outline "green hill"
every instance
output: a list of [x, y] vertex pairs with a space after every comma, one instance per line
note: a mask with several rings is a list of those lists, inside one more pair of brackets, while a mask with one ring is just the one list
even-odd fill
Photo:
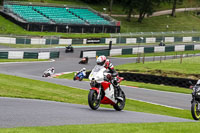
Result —
[[[132, 17], [132, 22], [127, 22], [124, 17], [116, 17], [114, 18], [120, 21], [121, 21], [121, 33], [132, 32], [159, 32], [164, 31], [162, 32], [171, 31], [190, 31], [195, 30], [199, 31], [200, 29], [200, 17], [195, 15], [193, 12], [187, 12], [183, 13], [177, 13], [177, 17], [176, 18], [170, 17], [167, 15], [160, 16], [148, 18], [144, 19], [143, 23], [138, 23], [136, 19]], [[73, 38], [79, 38], [98, 37], [108, 37], [111, 35], [102, 33], [98, 34], [68, 34], [64, 33], [46, 32], [32, 32], [24, 30], [24, 29], [1, 16], [0, 17], [0, 34], [9, 34], [22, 35], [26, 35], [39, 36], [37, 35], [44, 36], [49, 36], [53, 35], [57, 36]], [[167, 30], [166, 25], [170, 26]]]

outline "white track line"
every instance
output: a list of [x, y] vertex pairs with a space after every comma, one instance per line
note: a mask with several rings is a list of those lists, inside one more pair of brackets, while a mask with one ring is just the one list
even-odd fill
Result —
[[142, 100], [135, 99], [131, 98], [127, 98], [129, 99], [138, 101], [147, 103], [161, 106], [171, 108], [183, 110], [186, 110], [181, 108], [165, 105], [156, 103], [155, 103]]

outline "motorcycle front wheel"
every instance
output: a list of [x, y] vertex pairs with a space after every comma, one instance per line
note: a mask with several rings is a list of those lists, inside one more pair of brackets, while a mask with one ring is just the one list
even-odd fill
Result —
[[90, 90], [89, 94], [88, 95], [88, 103], [91, 109], [96, 110], [99, 108], [100, 104], [100, 100], [97, 99], [98, 93], [94, 90]]
[[126, 97], [125, 98], [125, 94], [122, 90], [121, 94], [122, 92], [122, 96], [123, 100], [120, 100], [118, 99], [117, 103], [114, 105], [113, 106], [115, 110], [120, 111], [124, 109], [125, 105]]
[[194, 120], [199, 120], [200, 118], [200, 110], [198, 106], [199, 106], [199, 102], [195, 101], [194, 101], [191, 106], [191, 113]]

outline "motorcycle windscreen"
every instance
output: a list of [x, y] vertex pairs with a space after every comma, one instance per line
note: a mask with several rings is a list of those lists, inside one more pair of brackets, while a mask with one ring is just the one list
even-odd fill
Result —
[[92, 79], [99, 81], [103, 81], [104, 77], [103, 73], [105, 70], [106, 69], [102, 66], [96, 65], [93, 69], [89, 76], [89, 80], [94, 80]]

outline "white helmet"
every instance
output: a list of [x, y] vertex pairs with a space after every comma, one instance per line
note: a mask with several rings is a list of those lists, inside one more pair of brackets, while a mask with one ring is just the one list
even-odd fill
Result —
[[82, 68], [82, 71], [86, 71], [86, 68]]
[[96, 61], [97, 65], [99, 65], [103, 66], [106, 60], [106, 56], [102, 55], [103, 56], [99, 56]]

